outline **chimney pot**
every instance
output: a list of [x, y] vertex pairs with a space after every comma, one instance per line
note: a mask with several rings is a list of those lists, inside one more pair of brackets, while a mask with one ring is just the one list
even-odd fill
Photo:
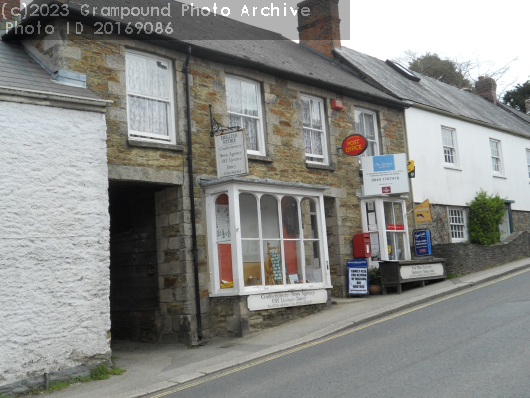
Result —
[[[304, 0], [297, 4], [299, 8], [298, 17], [298, 27], [300, 44], [311, 48], [329, 57], [332, 57], [332, 51], [334, 47], [341, 48], [340, 33], [340, 24], [338, 4], [340, 0]], [[308, 8], [310, 12], [304, 13], [301, 12], [304, 7]]]
[[494, 79], [489, 77], [480, 76], [478, 82], [476, 82], [475, 86], [477, 94], [491, 102], [495, 104], [497, 103], [496, 89], [497, 87], [496, 83]]

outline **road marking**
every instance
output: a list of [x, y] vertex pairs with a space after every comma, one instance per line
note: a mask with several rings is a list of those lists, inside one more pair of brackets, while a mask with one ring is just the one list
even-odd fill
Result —
[[361, 330], [427, 307], [438, 303], [491, 285], [522, 274], [530, 271], [529, 268], [480, 285], [472, 288], [466, 289], [460, 292], [451, 294], [407, 310], [405, 310], [359, 326], [312, 342], [306, 343], [294, 348], [245, 364], [218, 374], [194, 381], [168, 391], [151, 396], [148, 398], [159, 398], [220, 378], [240, 371], [296, 352], [307, 348], [312, 347]]

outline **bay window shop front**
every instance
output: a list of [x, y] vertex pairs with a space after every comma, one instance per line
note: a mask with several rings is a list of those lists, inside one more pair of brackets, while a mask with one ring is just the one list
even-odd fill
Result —
[[268, 182], [246, 179], [230, 179], [203, 182], [206, 194], [208, 242], [211, 288], [211, 296], [225, 296], [248, 295], [287, 291], [331, 288], [327, 243], [324, 220], [323, 187], [276, 182]]

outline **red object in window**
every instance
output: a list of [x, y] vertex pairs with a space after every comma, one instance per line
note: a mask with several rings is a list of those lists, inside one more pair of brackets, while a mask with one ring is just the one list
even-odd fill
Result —
[[382, 187], [382, 193], [391, 193], [391, 187]]
[[400, 231], [404, 231], [405, 229], [404, 225], [402, 224], [400, 225], [395, 225], [395, 230]]
[[370, 233], [356, 233], [353, 238], [353, 250], [354, 258], [364, 258], [371, 257], [371, 252]]
[[342, 101], [334, 99], [332, 99], [331, 102], [331, 108], [338, 111], [342, 111], [343, 110], [343, 106]]
[[392, 224], [388, 224], [386, 228], [387, 230], [392, 231], [396, 230], [396, 225]]

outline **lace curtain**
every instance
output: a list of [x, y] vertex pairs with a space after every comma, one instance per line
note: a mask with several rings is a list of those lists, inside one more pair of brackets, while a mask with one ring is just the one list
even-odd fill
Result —
[[258, 108], [258, 98], [257, 85], [253, 83], [232, 79], [226, 79], [227, 102], [229, 118], [229, 127], [234, 127], [238, 126], [246, 130], [247, 146], [247, 150], [259, 151], [258, 128], [259, 113]]
[[323, 133], [322, 104], [319, 100], [301, 97], [302, 107], [303, 127], [305, 144], [306, 160], [323, 163], [324, 162], [323, 145]]

